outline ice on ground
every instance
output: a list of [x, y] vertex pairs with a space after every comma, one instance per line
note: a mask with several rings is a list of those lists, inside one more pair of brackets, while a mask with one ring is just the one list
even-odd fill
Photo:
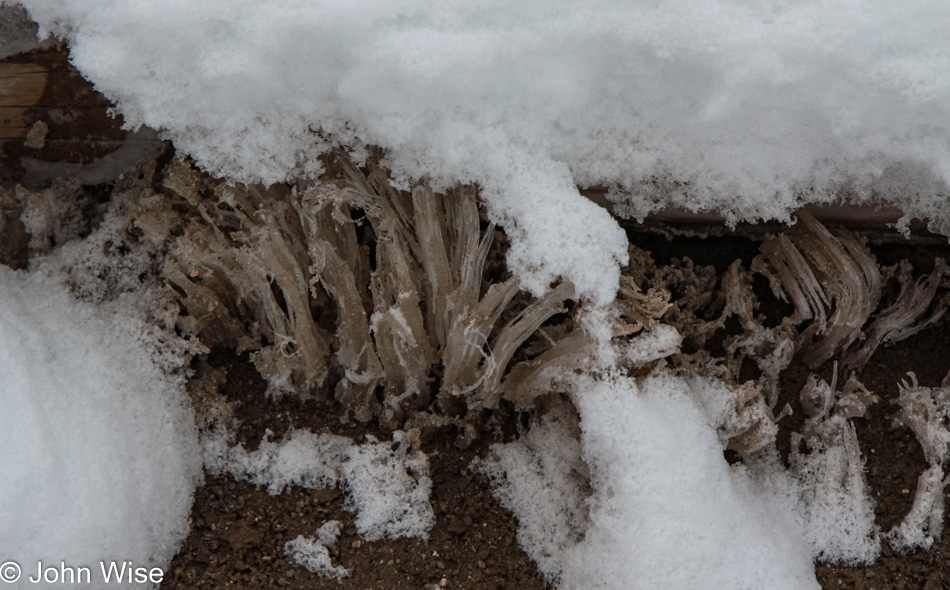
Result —
[[189, 530], [189, 514], [196, 484], [202, 480], [201, 457], [194, 419], [180, 370], [174, 377], [154, 359], [154, 343], [145, 342], [144, 327], [130, 319], [105, 313], [75, 300], [54, 281], [37, 273], [26, 275], [0, 266], [0, 389], [4, 423], [0, 433], [0, 555], [17, 560], [25, 570], [20, 585], [27, 588], [27, 569], [37, 562], [96, 566], [99, 561], [133, 561], [136, 567], [166, 567]]
[[341, 566], [333, 566], [329, 554], [329, 549], [335, 545], [340, 533], [341, 523], [337, 521], [329, 521], [316, 531], [316, 538], [307, 538], [301, 535], [284, 545], [285, 553], [296, 562], [311, 572], [327, 578], [335, 578], [339, 581], [350, 575], [349, 570]]
[[247, 452], [241, 445], [231, 446], [228, 433], [222, 428], [204, 431], [201, 439], [205, 470], [212, 475], [229, 473], [237, 479], [247, 481], [258, 486], [265, 486], [271, 495], [279, 494], [287, 487], [293, 485], [310, 489], [334, 487], [341, 476], [339, 468], [353, 445], [351, 439], [333, 435], [318, 435], [305, 431], [290, 431], [281, 443], [271, 442], [266, 435], [255, 452]]
[[231, 445], [228, 432], [219, 425], [206, 430], [201, 437], [205, 469], [212, 475], [226, 473], [259, 486], [266, 486], [271, 495], [277, 494], [292, 485], [313, 489], [340, 486], [347, 494], [343, 508], [356, 513], [355, 524], [361, 537], [369, 541], [410, 537], [427, 538], [435, 519], [429, 500], [432, 482], [428, 475], [428, 459], [421, 451], [415, 450], [411, 435], [400, 431], [394, 432], [392, 443], [380, 442], [368, 435], [367, 442], [359, 445], [344, 437], [296, 430], [288, 432], [280, 443], [271, 442], [266, 435], [256, 451], [249, 452], [240, 445]]

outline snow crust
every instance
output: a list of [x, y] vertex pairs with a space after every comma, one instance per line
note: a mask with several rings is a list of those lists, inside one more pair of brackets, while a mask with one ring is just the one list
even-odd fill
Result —
[[619, 211], [636, 216], [667, 206], [720, 211], [730, 219], [785, 218], [802, 202], [830, 200], [834, 191], [869, 200], [874, 189], [912, 214], [949, 219], [941, 205], [950, 173], [950, 38], [945, 33], [950, 4], [933, 0], [898, 5], [884, 0], [794, 2], [714, 0], [700, 4], [684, 0], [571, 2], [530, 0], [514, 6], [494, 0], [452, 2], [367, 0], [345, 3], [290, 0], [189, 1], [23, 0], [42, 30], [69, 38], [74, 64], [117, 105], [129, 126], [149, 125], [160, 130], [210, 172], [237, 180], [275, 182], [320, 171], [316, 156], [332, 145], [378, 145], [388, 150], [387, 162], [401, 179], [426, 175], [438, 184], [479, 181], [494, 219], [503, 223], [513, 241], [509, 265], [536, 294], [558, 274], [569, 278], [594, 300], [611, 300], [617, 281], [616, 263], [625, 259], [623, 234], [606, 212], [579, 196], [574, 184], [610, 186]]
[[416, 537], [426, 539], [435, 519], [429, 500], [432, 483], [428, 475], [428, 458], [419, 451], [409, 452], [403, 442], [405, 434], [397, 431], [392, 443], [380, 442], [368, 435], [368, 441], [358, 446], [346, 437], [328, 434], [316, 434], [306, 431], [290, 431], [280, 443], [271, 442], [266, 436], [257, 450], [249, 452], [240, 445], [231, 445], [227, 431], [219, 427], [205, 432], [202, 437], [202, 451], [206, 471], [213, 475], [229, 473], [236, 478], [267, 487], [269, 494], [276, 495], [291, 485], [313, 489], [339, 486], [348, 494], [343, 508], [356, 513], [355, 525], [362, 539], [373, 541], [386, 538]]
[[39, 273], [22, 274], [0, 266], [0, 397], [3, 401], [3, 426], [0, 437], [0, 555], [18, 561], [24, 572], [19, 587], [29, 587], [26, 573], [38, 561], [90, 566], [98, 572], [98, 561], [133, 561], [136, 567], [166, 567], [190, 529], [189, 514], [196, 484], [202, 479], [197, 432], [181, 374], [174, 375], [155, 361], [153, 345], [145, 341], [144, 328], [129, 318], [108, 315], [73, 299], [53, 280]]

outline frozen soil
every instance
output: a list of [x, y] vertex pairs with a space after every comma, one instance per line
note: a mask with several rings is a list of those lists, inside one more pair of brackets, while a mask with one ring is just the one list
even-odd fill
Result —
[[[374, 588], [515, 588], [545, 588], [545, 584], [516, 541], [517, 522], [493, 499], [487, 479], [468, 470], [473, 458], [484, 454], [490, 441], [482, 441], [463, 451], [455, 446], [456, 432], [447, 429], [425, 441], [433, 482], [432, 502], [438, 520], [427, 540], [360, 542], [339, 490], [291, 490], [275, 496], [228, 476], [210, 478], [198, 489], [192, 513], [193, 530], [171, 565], [162, 588]], [[950, 367], [950, 341], [944, 321], [894, 346], [880, 348], [857, 377], [880, 398], [863, 419], [855, 419], [879, 526], [884, 531], [899, 523], [912, 505], [917, 478], [927, 466], [913, 432], [895, 420], [898, 381], [913, 370], [923, 386], [939, 386]], [[342, 408], [334, 402], [285, 398], [270, 402], [263, 394], [266, 385], [250, 362], [227, 351], [216, 351], [199, 362], [228, 371], [224, 392], [241, 423], [237, 439], [252, 450], [268, 430], [277, 441], [290, 427], [346, 435], [360, 442], [367, 433], [388, 440], [389, 434], [377, 428], [346, 422]], [[822, 588], [885, 589], [950, 589], [950, 535], [946, 535], [929, 550], [898, 555], [885, 544], [878, 562], [866, 568], [817, 563], [816, 572]], [[670, 241], [646, 234], [631, 236], [636, 244], [651, 251], [659, 264], [682, 255], [723, 270], [733, 259], [753, 256], [759, 243], [741, 238], [677, 238]], [[332, 559], [352, 574], [339, 583], [310, 573], [284, 555], [283, 544], [301, 534], [308, 536], [328, 520], [339, 520], [344, 526]], [[790, 433], [803, 421], [796, 397], [810, 372], [799, 362], [783, 373], [781, 403], [791, 402], [796, 414], [784, 419], [778, 445], [787, 454]], [[879, 261], [909, 257], [917, 268], [926, 270], [935, 256], [946, 256], [945, 246], [882, 246], [874, 249]], [[832, 368], [830, 362], [817, 373], [830, 380]], [[518, 415], [508, 417], [511, 432]]]

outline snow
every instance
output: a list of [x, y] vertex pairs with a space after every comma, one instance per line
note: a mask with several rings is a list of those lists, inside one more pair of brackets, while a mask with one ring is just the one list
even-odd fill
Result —
[[794, 505], [787, 501], [795, 483], [780, 471], [755, 474], [741, 467], [732, 469], [723, 458], [723, 446], [717, 432], [731, 397], [725, 385], [713, 380], [680, 378], [661, 371], [639, 384], [634, 379], [608, 374], [601, 378], [579, 377], [574, 399], [581, 417], [580, 455], [590, 470], [591, 495], [587, 500], [588, 518], [579, 518], [575, 508], [579, 492], [576, 482], [567, 474], [572, 446], [571, 436], [564, 428], [549, 428], [508, 445], [495, 445], [492, 457], [478, 465], [499, 487], [497, 494], [503, 505], [514, 512], [520, 522], [519, 541], [548, 580], [555, 580], [557, 588], [624, 589], [761, 588], [799, 590], [816, 587], [811, 552]]
[[39, 273], [22, 274], [0, 266], [0, 397], [3, 401], [4, 424], [0, 434], [0, 556], [18, 561], [24, 572], [19, 588], [29, 585], [26, 575], [37, 561], [89, 566], [98, 572], [98, 561], [133, 561], [136, 567], [166, 567], [190, 529], [189, 515], [195, 487], [202, 479], [197, 430], [180, 371], [177, 377], [153, 360], [153, 346], [145, 340], [144, 328], [132, 319], [104, 314], [100, 310], [76, 301], [53, 280]]
[[294, 0], [186, 1], [24, 0], [43, 31], [69, 37], [73, 62], [118, 108], [131, 128], [144, 124], [157, 128], [208, 171], [234, 179], [273, 182], [321, 170], [316, 156], [338, 142], [360, 151], [369, 143], [388, 149], [386, 161], [400, 179], [428, 175], [436, 184], [479, 181], [494, 220], [501, 222], [514, 242], [508, 264], [536, 294], [558, 274], [569, 278], [593, 301], [610, 301], [617, 281], [616, 265], [625, 259], [623, 234], [607, 213], [579, 195], [574, 184], [609, 186], [621, 212], [637, 216], [668, 205], [721, 212], [731, 219], [786, 218], [803, 201], [827, 201], [836, 190], [867, 201], [876, 190], [914, 215], [932, 215], [938, 224], [950, 220], [941, 205], [950, 173], [950, 42], [942, 24], [950, 20], [950, 4], [933, 0], [897, 5], [886, 0], [785, 2], [732, 0], [632, 2], [525, 1], [515, 7], [493, 0], [450, 2], [369, 0], [347, 3]]
[[350, 571], [341, 566], [333, 566], [329, 554], [329, 548], [334, 547], [341, 531], [341, 523], [337, 521], [328, 521], [316, 531], [316, 538], [310, 539], [301, 535], [285, 544], [285, 553], [309, 571], [328, 578], [335, 578], [339, 581], [350, 575]]
[[577, 543], [588, 528], [585, 487], [586, 479], [583, 469], [580, 442], [570, 428], [568, 416], [548, 414], [515, 443], [493, 445], [488, 456], [473, 463], [472, 468], [489, 476], [495, 489], [494, 494], [504, 508], [516, 514], [519, 524], [517, 535], [519, 543], [535, 563], [547, 582], [557, 580], [561, 572], [561, 561], [566, 550]]
[[[636, 217], [667, 207], [720, 212], [728, 221], [787, 218], [804, 202], [827, 202], [841, 195], [861, 203], [886, 198], [910, 216], [929, 216], [935, 228], [950, 229], [950, 213], [944, 203], [950, 177], [950, 5], [945, 2], [712, 0], [498, 2], [244, 0], [199, 2], [180, 0], [22, 0], [42, 31], [69, 38], [72, 60], [133, 126], [154, 126], [206, 170], [233, 180], [272, 183], [321, 172], [318, 154], [340, 144], [358, 156], [378, 144], [400, 187], [426, 176], [437, 190], [455, 182], [478, 182], [491, 219], [503, 225], [511, 243], [508, 268], [536, 295], [558, 277], [569, 278], [587, 301], [600, 306], [613, 300], [628, 243], [610, 213], [581, 196], [576, 186], [605, 185], [616, 213]], [[786, 471], [767, 450], [743, 468], [726, 464], [717, 427], [729, 419], [724, 385], [659, 372], [640, 382], [613, 374], [578, 376], [574, 401], [580, 414], [580, 446], [570, 446], [564, 424], [547, 423], [480, 466], [499, 484], [501, 501], [523, 519], [518, 538], [546, 576], [567, 588], [816, 588], [811, 562], [814, 557], [861, 561], [878, 550], [860, 473], [845, 489], [821, 485], [853, 458], [828, 449]], [[152, 438], [187, 430], [177, 388], [155, 373], [128, 342], [101, 336], [107, 320], [88, 315], [66, 299], [7, 272], [0, 275], [0, 307], [4, 314], [0, 380], [13, 395], [12, 410], [24, 416], [4, 441], [22, 453], [38, 452], [37, 460], [8, 466], [24, 491], [4, 480], [1, 497], [61, 508], [67, 526], [3, 514], [15, 531], [37, 526], [33, 538], [70, 539], [79, 507], [119, 506], [129, 532], [122, 545], [160, 564], [184, 533], [194, 472], [191, 434], [158, 445]], [[218, 435], [204, 438], [204, 461], [209, 472], [228, 472], [277, 492], [287, 486], [344, 486], [363, 538], [425, 536], [432, 524], [424, 457], [401, 455], [375, 440], [360, 446], [333, 436], [296, 432], [277, 445], [266, 440], [251, 454]], [[618, 360], [658, 359], [677, 345], [676, 333], [656, 331], [654, 339], [618, 352]], [[300, 538], [289, 549], [299, 560], [320, 560], [327, 543]], [[164, 430], [135, 413], [139, 403], [158, 404], [172, 416]], [[144, 492], [170, 488], [147, 513], [134, 512], [127, 500]], [[100, 490], [96, 472], [117, 464], [136, 476], [114, 477], [117, 490]], [[577, 464], [591, 471], [586, 513], [578, 512]], [[91, 447], [59, 448], [49, 426], [53, 423]], [[90, 357], [114, 369], [94, 378], [72, 377], [91, 367]], [[25, 394], [27, 384], [66, 398], [42, 396], [43, 410]], [[121, 363], [152, 377], [126, 382]], [[90, 512], [90, 522], [115, 524], [113, 513]], [[79, 390], [94, 403], [78, 407], [70, 392]], [[100, 430], [81, 427], [93, 418], [114, 426]], [[92, 356], [99, 341], [110, 342], [101, 359]], [[156, 393], [138, 397], [132, 385], [143, 385]], [[67, 489], [68, 502], [49, 504]]]
[[[837, 416], [825, 426], [841, 433], [842, 443], [833, 446], [811, 441], [811, 454], [792, 453], [790, 469], [783, 465], [774, 444], [743, 456], [743, 462], [730, 466], [722, 456], [729, 437], [722, 434], [738, 424], [733, 390], [717, 379], [696, 376], [681, 377], [660, 368], [641, 381], [613, 374], [577, 377], [573, 399], [580, 416], [580, 437], [570, 429], [568, 417], [551, 414], [514, 443], [494, 445], [489, 455], [472, 466], [491, 477], [497, 499], [519, 519], [518, 541], [548, 581], [560, 588], [817, 588], [812, 565], [815, 560], [864, 564], [873, 562], [880, 553], [880, 537], [866, 485], [853, 425]], [[589, 491], [578, 472], [589, 468]], [[657, 339], [645, 334], [645, 343]]]
[[590, 502], [592, 524], [583, 541], [565, 555], [563, 582], [564, 588], [751, 588], [794, 589], [817, 588], [810, 554], [802, 547], [792, 516], [767, 496], [754, 493], [753, 483], [740, 472], [731, 471], [722, 456], [722, 447], [715, 429], [719, 417], [706, 415], [687, 381], [662, 373], [637, 386], [632, 379], [616, 377], [590, 382], [574, 396], [582, 419], [584, 457], [590, 467], [594, 495]]
[[279, 494], [289, 485], [313, 489], [339, 486], [348, 494], [343, 508], [356, 513], [355, 525], [362, 539], [373, 541], [386, 538], [416, 537], [425, 539], [435, 520], [429, 500], [431, 481], [428, 475], [428, 458], [419, 451], [412, 451], [404, 433], [396, 431], [392, 443], [379, 442], [371, 436], [359, 446], [346, 437], [291, 430], [280, 443], [271, 442], [266, 435], [256, 451], [249, 452], [240, 445], [231, 445], [228, 432], [218, 424], [213, 429], [206, 429], [202, 437], [202, 451], [206, 471], [213, 475], [229, 473], [234, 477], [267, 488], [271, 495]]

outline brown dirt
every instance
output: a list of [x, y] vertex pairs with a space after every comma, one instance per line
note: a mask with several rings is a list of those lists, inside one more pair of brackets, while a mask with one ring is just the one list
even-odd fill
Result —
[[[914, 371], [922, 386], [938, 387], [950, 368], [950, 341], [947, 337], [947, 324], [943, 323], [891, 347], [879, 349], [857, 377], [882, 400], [870, 408], [865, 419], [855, 420], [860, 446], [866, 459], [867, 481], [876, 504], [876, 523], [885, 531], [898, 524], [912, 505], [918, 477], [927, 467], [922, 451], [912, 432], [895, 419], [897, 407], [893, 402], [898, 396], [897, 382], [906, 377], [906, 371]], [[938, 590], [950, 587], [950, 535], [945, 533], [929, 551], [918, 550], [907, 554], [898, 554], [883, 543], [881, 556], [873, 565], [862, 567], [849, 567], [826, 564], [817, 565], [816, 574], [823, 588], [865, 590], [912, 589]]]
[[[473, 459], [487, 450], [485, 442], [462, 451], [454, 446], [454, 435], [448, 432], [422, 445], [429, 458], [433, 490], [430, 499], [438, 519], [427, 540], [407, 539], [366, 542], [359, 539], [354, 524], [354, 515], [343, 509], [343, 496], [338, 489], [310, 490], [294, 488], [274, 496], [250, 484], [237, 482], [231, 476], [207, 478], [205, 485], [197, 491], [192, 513], [193, 529], [169, 568], [161, 590], [230, 587], [239, 589], [288, 588], [420, 589], [433, 587], [495, 590], [500, 588], [541, 589], [545, 586], [535, 567], [515, 541], [517, 522], [494, 501], [488, 479], [467, 469]], [[339, 421], [340, 408], [331, 402], [286, 398], [269, 402], [264, 395], [265, 385], [248, 360], [217, 352], [208, 362], [226, 368], [229, 376], [223, 392], [235, 406], [236, 417], [242, 421], [237, 438], [248, 448], [255, 448], [268, 428], [274, 433], [272, 439], [279, 440], [289, 427], [341, 434], [362, 442], [367, 433], [386, 440], [390, 436], [373, 428]], [[313, 537], [316, 529], [331, 519], [344, 524], [333, 557], [334, 564], [349, 568], [351, 576], [339, 582], [312, 574], [284, 555], [283, 544], [301, 535]]]

